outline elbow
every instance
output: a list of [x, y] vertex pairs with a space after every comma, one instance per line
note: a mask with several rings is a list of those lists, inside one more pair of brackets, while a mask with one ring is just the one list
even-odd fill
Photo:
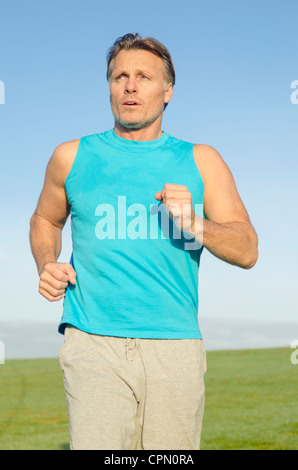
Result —
[[258, 260], [259, 255], [258, 251], [257, 247], [254, 251], [253, 249], [249, 257], [249, 258], [246, 262], [242, 267], [247, 270], [251, 269], [254, 267]]
[[38, 226], [39, 222], [42, 218], [37, 212], [38, 211], [35, 211], [30, 219], [29, 226], [30, 224], [30, 230], [32, 230], [36, 227]]
[[30, 224], [30, 228], [31, 230], [34, 226], [36, 221], [36, 212], [34, 212], [34, 213], [30, 219], [29, 226]]
[[35, 224], [40, 224], [40, 223], [48, 225], [46, 226], [51, 226], [60, 230], [62, 230], [67, 219], [67, 218], [61, 223], [51, 220], [49, 217], [45, 217], [44, 215], [39, 213], [36, 211], [35, 211], [30, 220], [30, 229], [34, 228], [37, 225]]
[[256, 264], [258, 260], [259, 255], [258, 248], [258, 238], [257, 234], [253, 228], [252, 226], [252, 232], [250, 235], [250, 239], [247, 248], [248, 248], [247, 253], [247, 257], [246, 262], [243, 268], [248, 270], [254, 267]]

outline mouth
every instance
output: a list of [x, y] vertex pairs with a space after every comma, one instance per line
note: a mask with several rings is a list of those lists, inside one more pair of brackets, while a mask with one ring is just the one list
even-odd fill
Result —
[[136, 101], [130, 100], [126, 101], [123, 104], [123, 106], [133, 108], [141, 105], [140, 104], [140, 103]]

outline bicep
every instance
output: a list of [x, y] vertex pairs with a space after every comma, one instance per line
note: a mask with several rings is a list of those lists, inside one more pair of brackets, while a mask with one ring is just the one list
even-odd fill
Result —
[[69, 214], [69, 205], [65, 189], [61, 175], [61, 169], [59, 163], [59, 156], [54, 153], [49, 162], [46, 170], [43, 187], [36, 208], [35, 214], [44, 218], [54, 225], [62, 229], [65, 224]]
[[238, 192], [232, 173], [228, 166], [216, 150], [208, 146], [198, 146], [203, 148], [197, 149], [195, 159], [199, 170], [202, 176], [204, 183], [204, 211], [206, 218], [217, 223], [240, 222], [250, 223], [250, 218]]

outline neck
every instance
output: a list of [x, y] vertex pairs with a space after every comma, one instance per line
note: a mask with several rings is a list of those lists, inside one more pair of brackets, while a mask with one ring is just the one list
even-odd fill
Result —
[[130, 140], [139, 141], [148, 141], [155, 140], [161, 137], [163, 133], [160, 126], [150, 126], [143, 128], [138, 129], [134, 129], [126, 128], [116, 121], [115, 122], [115, 127], [114, 127], [116, 135], [123, 138]]

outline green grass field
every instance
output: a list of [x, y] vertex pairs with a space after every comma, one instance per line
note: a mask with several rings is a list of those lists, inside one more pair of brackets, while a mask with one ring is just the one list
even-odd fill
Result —
[[[206, 404], [201, 446], [202, 450], [291, 450], [298, 449], [298, 365], [293, 365], [290, 360], [292, 350], [288, 348], [230, 351], [212, 351], [207, 353], [208, 369], [205, 377], [206, 389]], [[61, 373], [57, 359], [11, 360], [0, 366], [0, 450], [67, 450], [69, 446], [67, 411]]]

